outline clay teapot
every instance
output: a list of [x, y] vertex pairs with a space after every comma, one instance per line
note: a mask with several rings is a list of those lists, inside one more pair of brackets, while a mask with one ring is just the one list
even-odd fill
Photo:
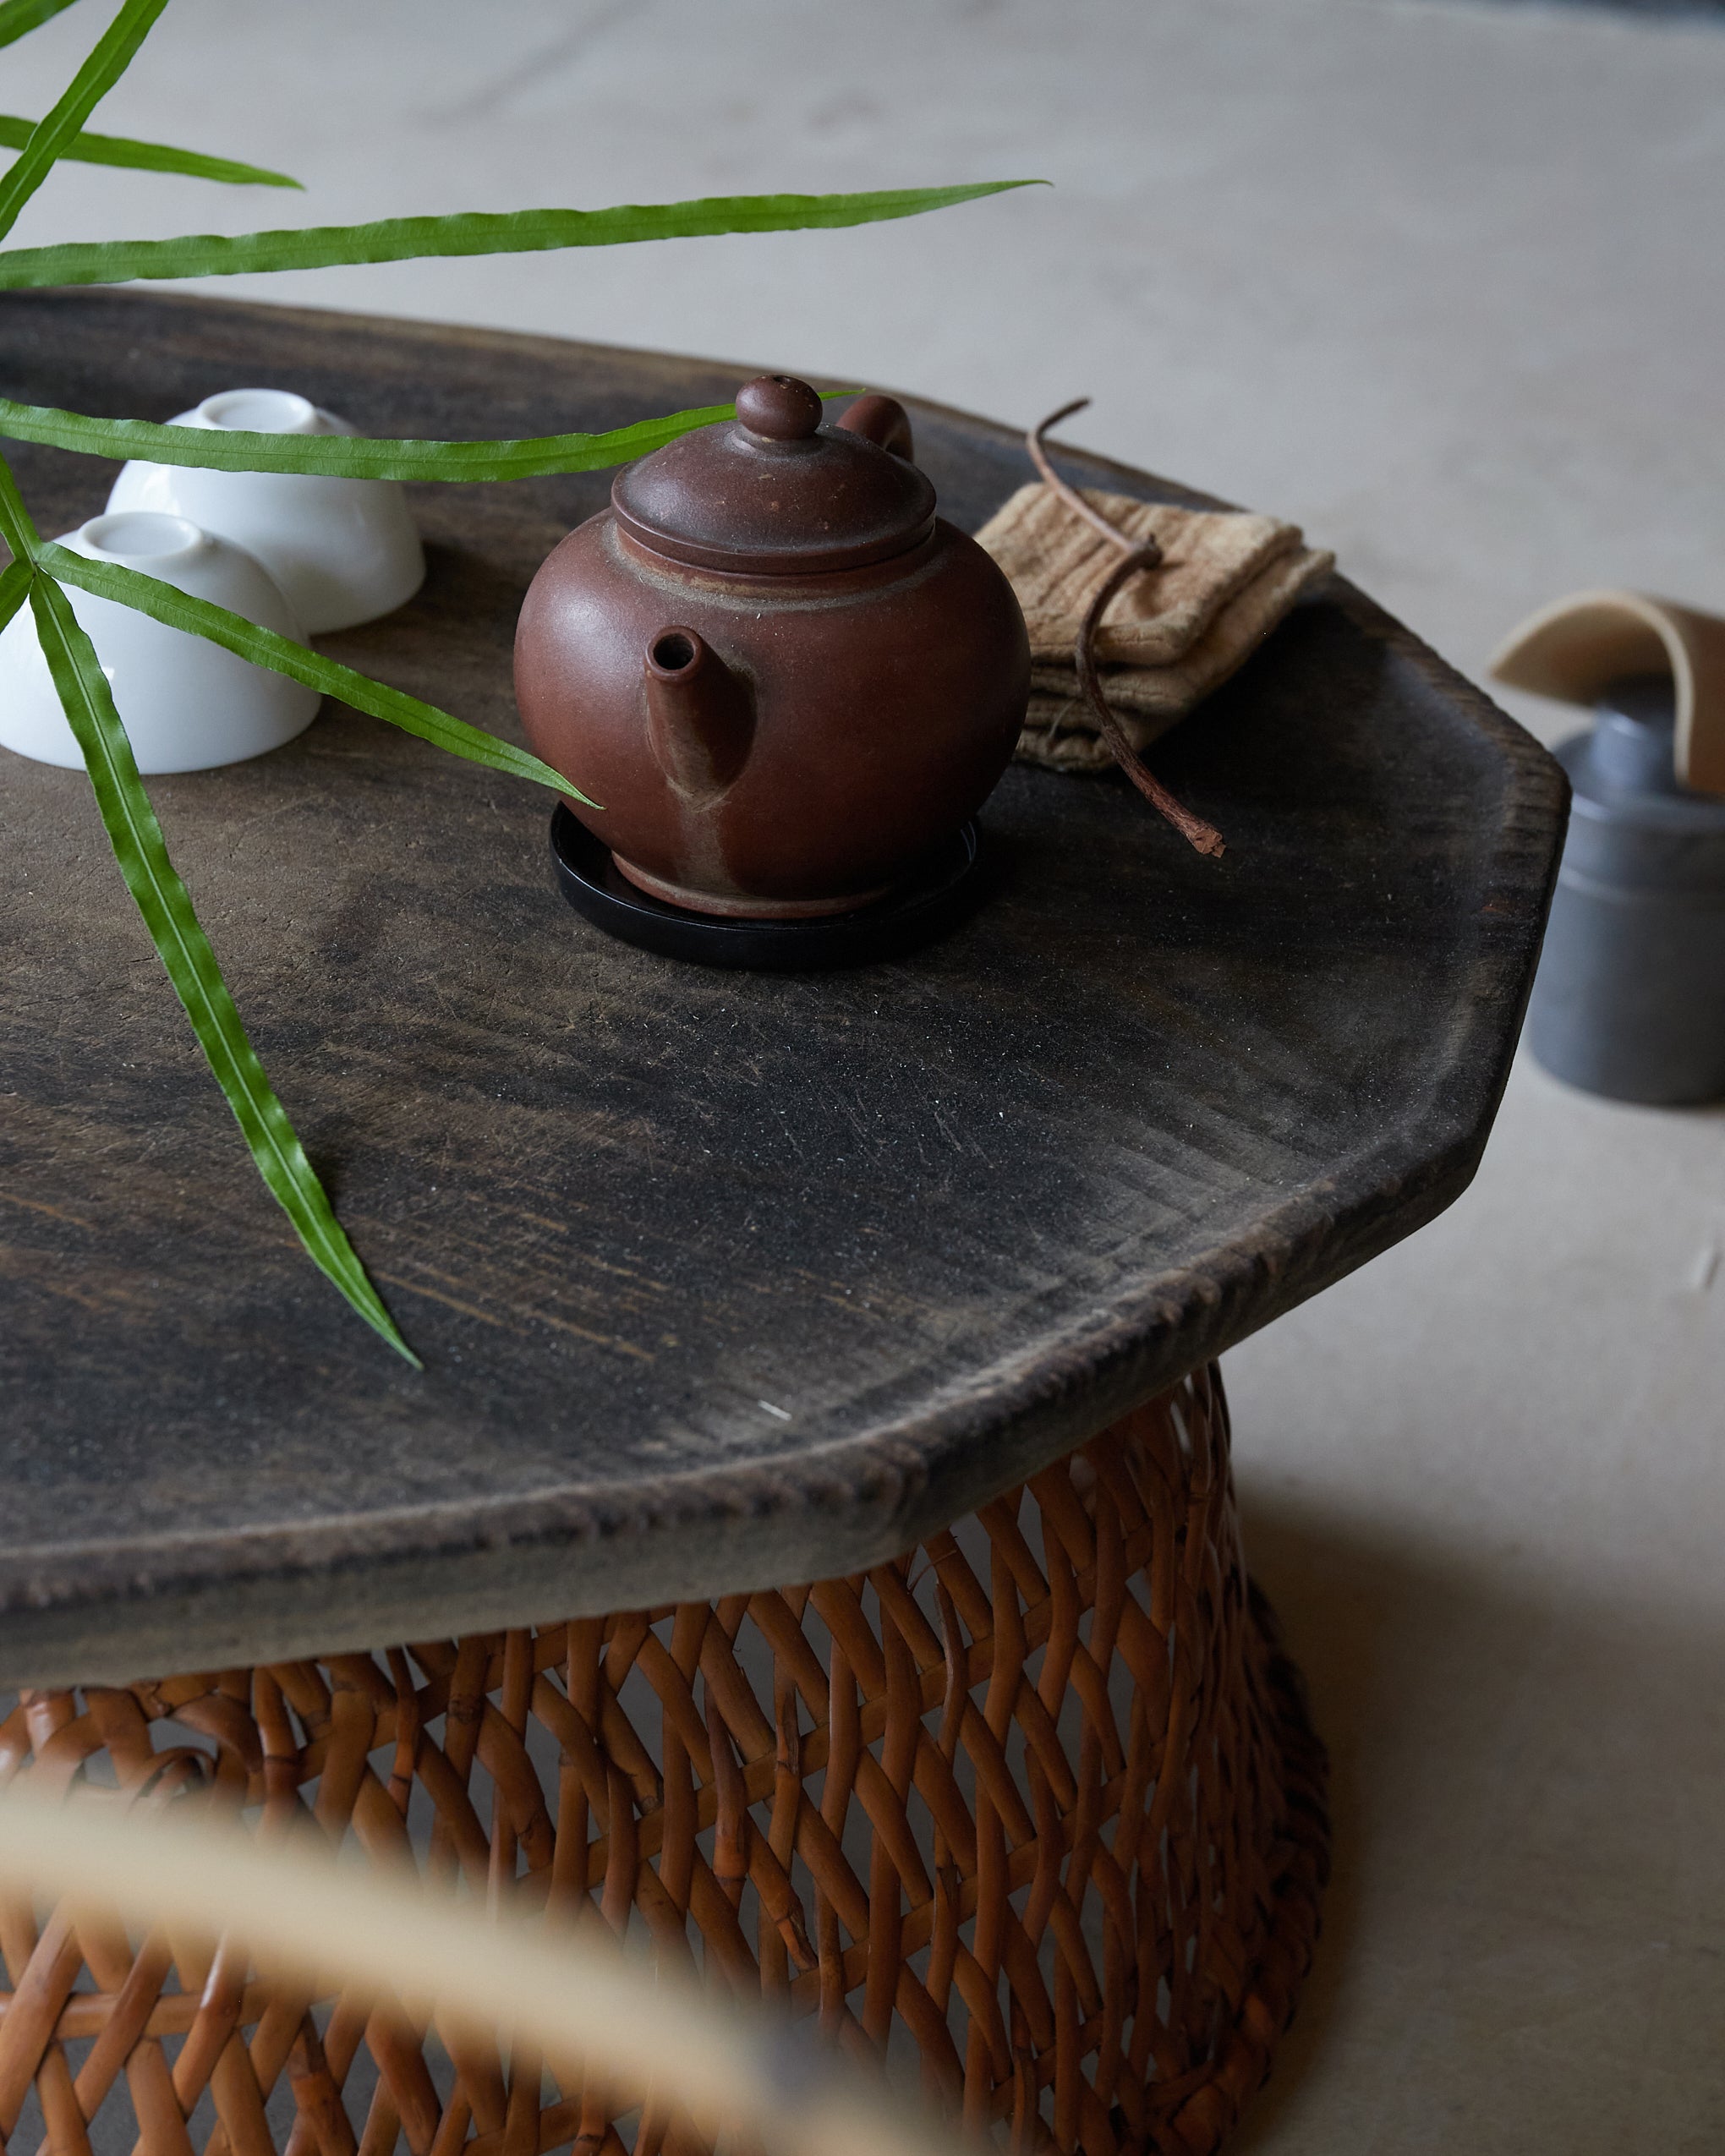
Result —
[[632, 883], [656, 897], [701, 913], [788, 920], [856, 909], [890, 893], [983, 804], [1010, 760], [1027, 708], [1030, 654], [1022, 616], [1006, 577], [972, 539], [936, 517], [934, 489], [913, 463], [908, 415], [892, 398], [862, 397], [830, 426], [814, 390], [790, 376], [764, 376], [738, 391], [736, 417], [684, 435], [620, 472], [607, 510], [572, 531], [540, 567], [522, 607], [515, 648], [515, 692], [531, 747], [604, 807], [577, 811]]

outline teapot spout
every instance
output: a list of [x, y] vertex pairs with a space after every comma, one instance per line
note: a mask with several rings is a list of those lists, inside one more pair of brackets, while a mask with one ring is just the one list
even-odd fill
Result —
[[693, 807], [707, 807], [728, 790], [743, 769], [753, 746], [755, 722], [753, 699], [748, 684], [720, 658], [694, 630], [673, 626], [659, 631], [648, 643], [643, 666], [649, 735], [654, 758], [674, 790]]

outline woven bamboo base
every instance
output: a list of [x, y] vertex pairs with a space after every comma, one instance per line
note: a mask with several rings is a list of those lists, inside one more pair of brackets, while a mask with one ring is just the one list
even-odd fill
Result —
[[[1202, 1372], [906, 1558], [852, 1579], [367, 1655], [26, 1698], [0, 1728], [0, 1770], [62, 1784], [74, 1776], [260, 1807], [271, 1830], [305, 1814], [381, 1857], [418, 1846], [431, 1871], [642, 1929], [667, 1958], [787, 2003], [859, 2050], [905, 2050], [956, 2116], [1065, 2152], [1203, 2152], [1217, 2147], [1262, 2075], [1312, 1953], [1327, 1857], [1322, 1756], [1240, 1563], [1219, 1378]], [[117, 1932], [13, 1907], [0, 1914], [0, 1945], [13, 1989], [0, 2002], [0, 2128], [9, 2144], [73, 2156], [136, 2145], [140, 2156], [383, 2156], [403, 2140], [413, 2156], [527, 2156], [572, 2144], [603, 2156], [660, 2141], [526, 2062], [466, 2052], [452, 2061], [398, 2022], [336, 2000], [309, 2012], [251, 1978], [238, 1952], [153, 1938], [135, 1955]]]

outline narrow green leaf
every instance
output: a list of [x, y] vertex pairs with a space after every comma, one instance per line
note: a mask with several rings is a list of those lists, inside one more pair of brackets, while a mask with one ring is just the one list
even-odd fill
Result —
[[74, 0], [0, 0], [0, 47], [12, 43], [37, 28], [72, 4]]
[[209, 601], [196, 598], [146, 574], [110, 562], [96, 562], [52, 544], [40, 549], [39, 561], [54, 577], [135, 609], [170, 627], [199, 635], [251, 661], [278, 671], [456, 755], [501, 773], [548, 785], [589, 807], [600, 807], [546, 764], [528, 752], [399, 690], [391, 687]]
[[732, 415], [730, 403], [695, 408], [601, 433], [574, 433], [516, 440], [452, 441], [267, 434], [106, 419], [0, 399], [0, 435], [91, 454], [208, 468], [397, 479], [456, 481], [503, 480], [606, 468], [639, 457], [693, 430]]
[[168, 0], [127, 0], [52, 110], [33, 130], [21, 152], [0, 182], [0, 238], [10, 231], [20, 211], [96, 106], [123, 74]]
[[548, 250], [726, 233], [852, 226], [915, 215], [1039, 182], [1018, 180], [918, 189], [893, 189], [857, 194], [743, 195], [587, 211], [558, 209], [389, 219], [370, 224], [263, 232], [242, 236], [196, 235], [162, 240], [71, 244], [0, 252], [0, 288], [124, 282], [134, 279], [216, 276], [423, 258]]
[[[270, 169], [155, 143], [83, 131], [72, 137], [58, 153], [61, 160], [178, 174], [231, 184], [255, 184], [300, 189], [303, 184], [288, 175]], [[27, 145], [37, 123], [15, 116], [0, 114], [0, 147], [20, 149]]]
[[0, 630], [3, 630], [28, 595], [34, 571], [31, 563], [28, 560], [16, 559], [0, 575]]
[[20, 495], [8, 464], [0, 457], [0, 537], [3, 537], [17, 561], [35, 562], [41, 549], [40, 535]]
[[288, 1216], [310, 1256], [360, 1316], [417, 1369], [420, 1365], [398, 1331], [346, 1236], [251, 1044], [185, 888], [173, 868], [100, 662], [67, 597], [49, 575], [33, 574], [30, 593], [38, 636], [62, 704], [82, 752], [103, 821], [123, 876], [265, 1182]]

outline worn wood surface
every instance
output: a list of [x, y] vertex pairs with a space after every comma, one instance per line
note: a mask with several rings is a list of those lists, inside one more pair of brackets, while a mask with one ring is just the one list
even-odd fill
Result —
[[[1197, 858], [1120, 783], [1015, 769], [985, 813], [1005, 867], [999, 895], [950, 940], [901, 963], [830, 977], [735, 977], [687, 968], [605, 941], [556, 896], [546, 856], [547, 799], [334, 706], [288, 749], [232, 770], [151, 781], [162, 819], [262, 1054], [361, 1251], [428, 1366], [416, 1376], [344, 1310], [260, 1188], [120, 882], [82, 777], [0, 755], [0, 1679], [70, 1680], [249, 1661], [687, 1597], [856, 1568], [906, 1546], [1428, 1220], [1466, 1185], [1498, 1099], [1535, 957], [1563, 813], [1561, 776], [1535, 744], [1362, 596], [1337, 582], [1156, 755], [1158, 768], [1231, 841], [1220, 866]], [[23, 400], [158, 419], [235, 384], [292, 386], [379, 434], [523, 435], [618, 423], [731, 392], [737, 368], [536, 340], [171, 297], [8, 294], [0, 314], [0, 389]], [[331, 652], [515, 738], [508, 658], [516, 606], [543, 554], [607, 494], [602, 475], [416, 492], [433, 566], [421, 598], [387, 622], [327, 641]], [[918, 449], [949, 515], [973, 529], [1030, 471], [1014, 434], [952, 412], [917, 408]], [[23, 448], [15, 466], [44, 529], [63, 531], [101, 507], [111, 467]], [[1068, 458], [1078, 478], [1147, 496], [1191, 497], [1102, 460]]]

